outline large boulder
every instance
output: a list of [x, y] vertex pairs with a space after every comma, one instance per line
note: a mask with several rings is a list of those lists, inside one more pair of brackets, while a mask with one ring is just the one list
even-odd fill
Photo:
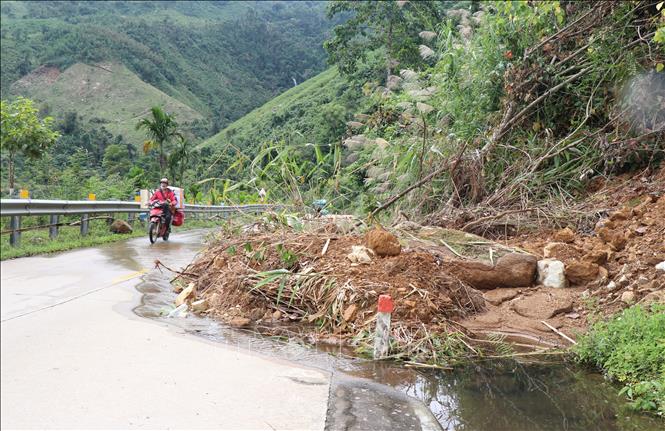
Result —
[[594, 281], [599, 276], [600, 266], [592, 262], [573, 260], [565, 264], [565, 274], [570, 283], [576, 285], [583, 284]]
[[500, 258], [494, 266], [489, 265], [478, 261], [460, 261], [456, 260], [449, 262], [449, 270], [460, 279], [475, 288], [485, 290], [497, 288], [516, 287], [527, 287], [532, 285], [535, 278], [537, 261], [536, 257], [528, 254], [516, 253], [510, 253]]
[[538, 282], [546, 287], [557, 288], [563, 288], [568, 286], [565, 271], [564, 263], [558, 260], [549, 258], [551, 259], [544, 259], [537, 262], [538, 278]]
[[131, 225], [124, 221], [116, 218], [110, 226], [109, 229], [112, 233], [121, 234], [128, 234], [133, 232]]

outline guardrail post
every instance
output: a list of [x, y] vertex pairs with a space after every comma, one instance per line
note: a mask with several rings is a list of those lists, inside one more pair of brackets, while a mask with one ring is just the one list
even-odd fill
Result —
[[129, 212], [127, 216], [127, 221], [129, 225], [133, 224], [135, 217], [134, 213]]
[[80, 232], [81, 236], [87, 236], [89, 229], [89, 215], [87, 214], [83, 214], [81, 218]]
[[59, 230], [59, 225], [58, 227], [59, 219], [59, 215], [57, 215], [51, 214], [49, 220], [49, 237], [50, 239], [54, 239], [58, 236]]
[[107, 225], [110, 226], [113, 222], [115, 218], [115, 213], [109, 213], [109, 216], [106, 221], [107, 221]]
[[20, 245], [20, 237], [21, 233], [19, 229], [21, 228], [21, 216], [12, 216], [10, 220], [10, 228], [12, 231], [10, 235], [10, 245], [15, 247]]

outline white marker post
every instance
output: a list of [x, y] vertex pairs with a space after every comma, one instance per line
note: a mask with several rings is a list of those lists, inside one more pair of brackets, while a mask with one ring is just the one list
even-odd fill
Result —
[[378, 310], [376, 322], [376, 328], [373, 355], [374, 359], [383, 359], [388, 356], [390, 345], [390, 334], [391, 314], [394, 308], [394, 304], [390, 295], [380, 295], [378, 302]]

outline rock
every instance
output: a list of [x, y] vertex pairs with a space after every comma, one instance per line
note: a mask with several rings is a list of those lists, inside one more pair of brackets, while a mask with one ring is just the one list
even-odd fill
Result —
[[622, 293], [620, 300], [625, 303], [628, 304], [632, 304], [635, 300], [635, 293], [632, 291], [626, 291]]
[[379, 256], [395, 256], [400, 254], [401, 250], [401, 246], [396, 236], [389, 232], [380, 228], [376, 228], [369, 231], [365, 236], [365, 246], [371, 249]]
[[173, 284], [172, 288], [175, 293], [181, 293], [183, 289], [183, 288], [182, 284], [178, 283], [174, 284]]
[[352, 304], [348, 307], [347, 307], [343, 314], [343, 320], [347, 322], [352, 322], [355, 317], [358, 308], [356, 304]]
[[206, 300], [204, 299], [200, 299], [202, 300], [198, 300], [191, 303], [191, 309], [192, 311], [197, 313], [201, 313], [205, 312], [208, 308], [208, 305]]
[[370, 255], [374, 254], [372, 250], [364, 246], [352, 246], [352, 252], [346, 256], [353, 263], [369, 264], [371, 261]]
[[611, 292], [617, 289], [618, 288], [617, 284], [613, 281], [610, 281], [605, 288], [607, 291]]
[[560, 313], [567, 313], [573, 311], [573, 304], [571, 299], [566, 297], [565, 291], [550, 292], [546, 291], [539, 291], [532, 295], [513, 302], [510, 307], [518, 314], [524, 317], [536, 319], [548, 319]]
[[275, 320], [279, 320], [282, 316], [282, 312], [280, 310], [276, 310], [276, 311], [272, 313], [272, 319]]
[[611, 255], [611, 250], [605, 246], [606, 247], [598, 246], [600, 247], [595, 247], [590, 251], [584, 255], [582, 259], [599, 265], [603, 265], [607, 262]]
[[580, 250], [576, 247], [570, 244], [567, 244], [563, 242], [551, 242], [546, 245], [543, 250], [543, 256], [546, 258], [553, 258], [564, 262], [573, 259], [578, 258], [581, 254]]
[[663, 261], [655, 265], [656, 270], [665, 272], [665, 261]]
[[497, 263], [493, 267], [484, 263], [476, 261], [465, 261], [453, 260], [448, 262], [450, 272], [476, 289], [481, 289], [485, 290], [498, 288], [511, 287], [527, 287], [532, 285], [535, 278], [537, 258], [531, 255], [516, 253], [510, 253], [498, 259]]
[[566, 277], [571, 284], [582, 284], [593, 281], [596, 279], [599, 273], [599, 267], [597, 264], [585, 261], [579, 261], [575, 260], [565, 265], [565, 273]]
[[496, 289], [484, 292], [483, 297], [485, 300], [493, 305], [497, 306], [508, 300], [515, 298], [519, 294], [520, 290], [518, 289], [503, 288], [501, 289]]
[[564, 228], [555, 233], [554, 238], [556, 241], [566, 243], [570, 243], [574, 241], [575, 239], [575, 233], [569, 228]]
[[624, 206], [621, 210], [617, 211], [610, 215], [610, 220], [613, 221], [620, 221], [625, 220], [631, 217], [631, 208]]
[[175, 302], [175, 306], [177, 307], [181, 305], [186, 302], [187, 299], [194, 295], [195, 286], [194, 283], [188, 283], [190, 284], [177, 295]]
[[625, 246], [626, 242], [626, 238], [623, 232], [619, 231], [612, 230], [605, 226], [605, 227], [600, 228], [597, 232], [600, 239], [611, 246], [614, 250], [618, 251], [622, 250]]
[[118, 234], [128, 234], [133, 232], [132, 228], [128, 223], [123, 220], [117, 219], [115, 219], [109, 228], [110, 232]]
[[564, 316], [570, 319], [576, 319], [580, 318], [580, 314], [578, 313], [569, 313]]
[[229, 325], [236, 328], [240, 328], [249, 326], [251, 324], [251, 320], [249, 318], [243, 317], [234, 317], [229, 321]]
[[665, 304], [665, 290], [658, 290], [660, 291], [650, 292], [643, 298], [638, 303], [644, 305], [649, 305], [655, 303]]
[[565, 274], [565, 267], [562, 261], [552, 259], [545, 259], [537, 262], [538, 276], [538, 282], [546, 287], [557, 288], [562, 288], [567, 287], [567, 280]]

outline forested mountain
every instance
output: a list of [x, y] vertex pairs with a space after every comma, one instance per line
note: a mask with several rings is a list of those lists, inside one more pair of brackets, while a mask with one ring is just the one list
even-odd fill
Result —
[[[12, 90], [11, 84], [41, 66], [56, 67], [62, 72], [75, 63], [94, 64], [107, 61], [122, 64], [146, 82], [197, 111], [209, 120], [213, 131], [217, 130], [286, 89], [314, 75], [325, 68], [325, 56], [322, 43], [331, 24], [325, 17], [325, 4], [321, 2], [69, 2], [2, 2], [1, 57], [2, 98], [6, 98]], [[60, 116], [57, 107], [51, 107], [51, 113]]]

